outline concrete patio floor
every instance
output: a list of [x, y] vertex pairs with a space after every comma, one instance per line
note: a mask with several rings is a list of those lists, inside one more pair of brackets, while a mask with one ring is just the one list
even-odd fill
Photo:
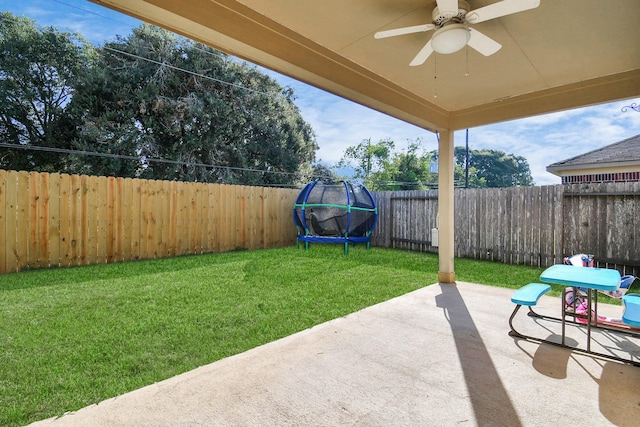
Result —
[[[436, 284], [172, 378], [64, 415], [34, 423], [38, 426], [433, 426], [637, 426], [640, 422], [640, 367], [586, 356], [551, 345], [529, 342], [509, 337], [508, 319], [514, 307], [510, 300], [513, 290], [459, 282], [457, 285]], [[594, 350], [606, 352], [621, 348], [640, 358], [640, 339], [604, 332], [595, 332]], [[514, 323], [523, 332], [542, 337], [558, 338], [560, 323], [529, 318], [522, 309]], [[543, 295], [537, 309], [542, 314], [559, 315], [560, 299]], [[570, 326], [566, 332], [572, 342], [584, 345], [584, 328]], [[623, 308], [600, 304], [600, 313], [620, 317]]]

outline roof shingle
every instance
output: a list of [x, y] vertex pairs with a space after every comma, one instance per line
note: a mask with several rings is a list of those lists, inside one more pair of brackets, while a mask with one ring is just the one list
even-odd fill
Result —
[[568, 166], [590, 165], [606, 163], [627, 162], [640, 161], [640, 134], [616, 143], [561, 161], [548, 166], [548, 168], [556, 169]]

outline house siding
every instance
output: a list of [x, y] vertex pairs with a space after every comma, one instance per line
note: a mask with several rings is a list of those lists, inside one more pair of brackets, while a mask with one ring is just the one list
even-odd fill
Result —
[[562, 176], [562, 184], [572, 184], [595, 183], [625, 182], [640, 182], [640, 172], [619, 172], [617, 173], [607, 173], [589, 174], [566, 176]]

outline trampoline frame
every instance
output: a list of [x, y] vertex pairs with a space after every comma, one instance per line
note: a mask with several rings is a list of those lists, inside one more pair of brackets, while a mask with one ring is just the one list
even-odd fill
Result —
[[[305, 203], [309, 195], [313, 188], [320, 182], [325, 183], [319, 180], [314, 180], [303, 188], [301, 195], [304, 191], [303, 203], [297, 203], [301, 196], [299, 195], [293, 208], [293, 217], [297, 230], [296, 247], [299, 247], [301, 241], [305, 243], [305, 250], [308, 250], [310, 242], [335, 244], [340, 243], [344, 243], [344, 253], [348, 255], [348, 248], [349, 244], [362, 243], [366, 243], [369, 250], [370, 246], [370, 238], [378, 219], [378, 212], [376, 202], [372, 195], [366, 187], [362, 185], [360, 187], [367, 195], [371, 200], [373, 208], [366, 208], [351, 206], [352, 201], [349, 192], [348, 181], [339, 181], [343, 184], [347, 200], [347, 205], [331, 203]], [[333, 236], [319, 236], [311, 233], [305, 217], [305, 210], [312, 207], [334, 207], [346, 210], [347, 219], [346, 230], [343, 235]], [[372, 212], [374, 213], [373, 223], [365, 236], [349, 236], [348, 232], [351, 224], [351, 212], [356, 210]], [[299, 207], [301, 214], [299, 219], [296, 211]]]

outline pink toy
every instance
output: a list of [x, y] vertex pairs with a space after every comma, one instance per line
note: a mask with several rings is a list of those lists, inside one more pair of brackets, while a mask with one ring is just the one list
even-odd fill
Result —
[[[587, 315], [587, 290], [582, 288], [568, 288], [565, 293], [565, 305], [567, 310], [571, 311], [575, 311], [576, 314]], [[625, 295], [629, 288], [636, 278], [634, 275], [626, 275], [621, 277], [620, 283], [617, 289], [613, 291], [598, 291], [613, 298], [620, 299]], [[593, 255], [587, 254], [577, 254], [570, 257], [564, 257], [564, 264], [571, 265], [578, 267], [594, 267], [594, 259]], [[598, 322], [622, 323], [622, 319], [612, 318], [598, 315]], [[588, 322], [583, 318], [576, 318], [577, 322], [584, 323]]]

